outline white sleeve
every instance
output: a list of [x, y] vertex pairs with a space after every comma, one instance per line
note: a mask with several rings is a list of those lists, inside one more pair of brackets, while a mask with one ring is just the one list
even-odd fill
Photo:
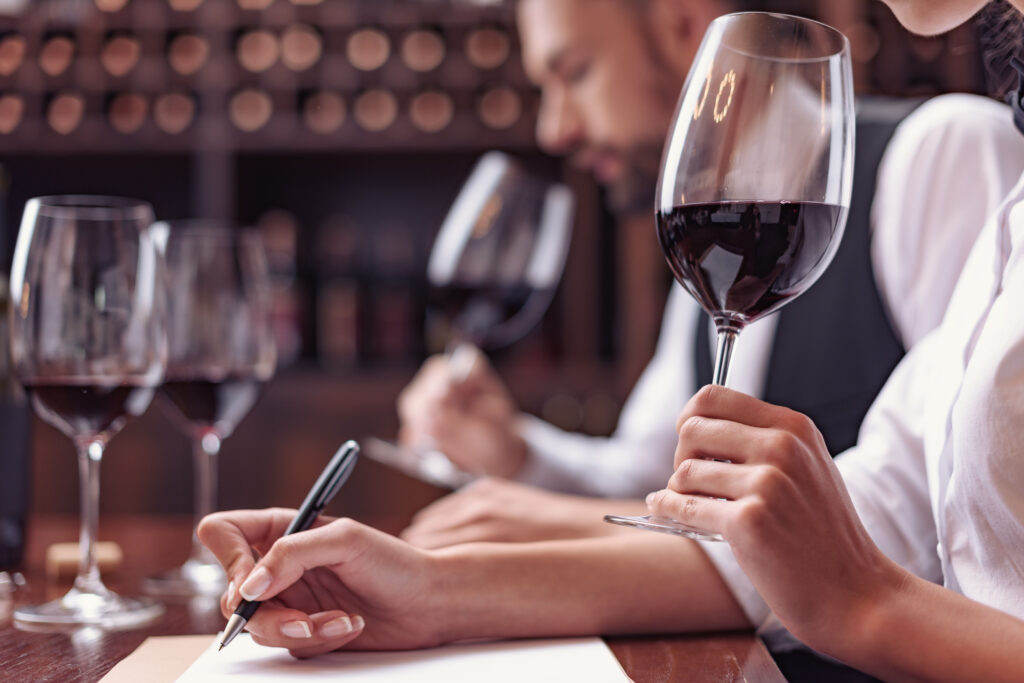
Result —
[[699, 310], [692, 298], [680, 286], [674, 286], [667, 301], [662, 328], [655, 354], [631, 393], [622, 411], [617, 429], [611, 437], [590, 437], [561, 430], [536, 418], [524, 418], [520, 431], [530, 450], [530, 456], [516, 479], [554, 490], [606, 497], [641, 497], [650, 491], [662, 488], [672, 473], [673, 456], [677, 439], [674, 424], [695, 386], [692, 350]]
[[921, 105], [899, 125], [881, 160], [872, 210], [872, 259], [878, 286], [905, 348], [910, 348], [940, 323], [964, 262], [986, 218], [996, 210], [1024, 170], [1024, 138], [1015, 129], [1009, 108], [991, 99], [972, 95], [955, 94], [936, 97]]

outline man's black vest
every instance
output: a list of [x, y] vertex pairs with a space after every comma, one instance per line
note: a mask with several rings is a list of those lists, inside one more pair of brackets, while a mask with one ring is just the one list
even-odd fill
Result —
[[[833, 456], [854, 444], [864, 415], [904, 351], [886, 313], [873, 276], [870, 252], [870, 212], [879, 161], [897, 125], [920, 101], [866, 100], [858, 101], [854, 179], [850, 210], [843, 240], [829, 268], [811, 288], [774, 314], [780, 316], [772, 347], [764, 394], [765, 401], [789, 407], [811, 417], [822, 433]], [[713, 374], [707, 315], [703, 313], [696, 331], [696, 375], [700, 387], [709, 383]]]

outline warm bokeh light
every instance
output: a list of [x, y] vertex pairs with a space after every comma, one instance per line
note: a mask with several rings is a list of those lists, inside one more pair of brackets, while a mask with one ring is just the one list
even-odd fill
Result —
[[480, 99], [478, 109], [479, 116], [486, 126], [493, 129], [500, 130], [509, 128], [519, 120], [522, 112], [522, 102], [520, 96], [510, 88], [500, 86], [489, 89]]
[[429, 133], [435, 133], [447, 127], [453, 118], [454, 110], [454, 105], [450, 97], [446, 93], [439, 91], [426, 91], [415, 96], [411, 102], [409, 114], [413, 125], [419, 130]]
[[427, 72], [436, 68], [441, 64], [445, 57], [446, 50], [443, 38], [436, 30], [428, 29], [418, 29], [407, 34], [402, 41], [401, 56], [403, 63], [411, 70], [418, 72]]
[[95, 4], [98, 9], [105, 12], [116, 12], [122, 9], [127, 5], [129, 0], [95, 0]]
[[508, 35], [502, 30], [495, 28], [483, 28], [472, 31], [466, 41], [465, 50], [468, 60], [475, 66], [482, 69], [491, 69], [499, 67], [507, 61], [509, 56], [511, 47]]
[[14, 131], [21, 122], [24, 111], [24, 102], [22, 96], [15, 94], [4, 94], [0, 96], [0, 134], [8, 134]]
[[398, 105], [396, 98], [391, 92], [381, 89], [373, 89], [365, 92], [358, 97], [354, 106], [354, 116], [358, 124], [366, 130], [373, 132], [383, 131], [392, 125], [397, 117]]
[[16, 34], [11, 34], [0, 38], [0, 75], [4, 76], [8, 76], [12, 74], [21, 66], [26, 50], [26, 41], [24, 37]]
[[366, 28], [357, 31], [349, 37], [346, 48], [346, 54], [349, 61], [355, 68], [364, 71], [370, 71], [380, 68], [389, 58], [391, 48], [389, 39], [384, 33], [376, 29]]
[[146, 120], [149, 106], [146, 98], [138, 93], [123, 93], [116, 96], [111, 100], [108, 110], [108, 117], [111, 127], [123, 134], [129, 134], [137, 132]]
[[44, 43], [39, 55], [39, 64], [44, 73], [50, 76], [57, 76], [66, 71], [72, 62], [75, 51], [75, 44], [70, 37], [63, 35], [58, 35], [51, 38]]
[[168, 59], [172, 69], [182, 75], [191, 75], [197, 73], [206, 63], [209, 57], [210, 48], [206, 38], [190, 33], [184, 33], [175, 37], [171, 42], [168, 49]]
[[281, 36], [281, 61], [289, 69], [295, 71], [303, 71], [310, 68], [318, 62], [321, 57], [323, 49], [323, 41], [319, 32], [309, 25], [297, 24], [287, 28]]
[[52, 98], [47, 109], [46, 117], [48, 123], [53, 130], [63, 135], [69, 134], [79, 127], [85, 112], [85, 99], [78, 93], [61, 93]]
[[115, 35], [106, 42], [100, 55], [100, 61], [106, 71], [113, 76], [119, 77], [128, 73], [138, 64], [141, 53], [141, 46], [137, 39], [129, 35]]
[[280, 52], [280, 46], [277, 38], [270, 30], [256, 29], [245, 33], [241, 36], [236, 47], [238, 61], [247, 70], [257, 73], [266, 71], [277, 62]]
[[203, 0], [168, 0], [169, 5], [173, 10], [180, 11], [192, 11], [198, 8], [203, 2]]
[[163, 131], [169, 134], [178, 134], [187, 129], [195, 117], [196, 105], [194, 98], [186, 93], [172, 92], [159, 96], [153, 106], [153, 115], [156, 125]]
[[269, 121], [273, 113], [273, 105], [270, 96], [265, 92], [253, 89], [245, 89], [235, 94], [230, 101], [229, 110], [229, 115], [232, 122], [238, 129], [247, 132], [254, 132], [264, 127]]
[[306, 126], [314, 132], [321, 134], [329, 134], [335, 132], [343, 125], [347, 112], [345, 101], [338, 93], [322, 91], [311, 95], [306, 99], [303, 109], [303, 116]]

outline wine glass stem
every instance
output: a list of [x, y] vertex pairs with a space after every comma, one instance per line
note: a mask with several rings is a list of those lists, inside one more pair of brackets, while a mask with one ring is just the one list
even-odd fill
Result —
[[217, 482], [217, 464], [219, 451], [221, 447], [221, 439], [211, 430], [204, 430], [193, 441], [195, 518], [193, 529], [191, 558], [208, 563], [214, 562], [215, 558], [200, 542], [196, 533], [200, 521], [206, 516], [214, 512], [216, 508]]
[[739, 331], [731, 327], [719, 326], [717, 332], [717, 349], [712, 383], [718, 385], [726, 385], [728, 377], [733, 349]]
[[81, 592], [93, 594], [105, 594], [107, 590], [101, 580], [95, 549], [95, 545], [98, 533], [99, 499], [100, 482], [99, 469], [104, 450], [103, 440], [95, 439], [76, 444], [80, 473], [80, 491], [81, 525], [79, 545], [80, 553], [79, 569], [73, 586]]

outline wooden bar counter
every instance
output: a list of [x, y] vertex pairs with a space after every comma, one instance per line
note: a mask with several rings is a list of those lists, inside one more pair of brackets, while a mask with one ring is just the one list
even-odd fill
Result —
[[[144, 629], [116, 632], [90, 628], [62, 632], [32, 633], [15, 628], [10, 617], [13, 602], [0, 598], [0, 679], [6, 683], [49, 682], [72, 683], [97, 681], [150, 636], [216, 634], [225, 624], [214, 599], [166, 600], [167, 612]], [[741, 632], [688, 637], [672, 635], [607, 638], [608, 644], [629, 676], [637, 683], [679, 681], [785, 681], [761, 641], [751, 633]], [[141, 578], [179, 564], [188, 552], [191, 519], [170, 517], [113, 517], [101, 521], [100, 540], [117, 541], [126, 554], [119, 570], [104, 579], [111, 588], [125, 594], [139, 594]], [[31, 522], [26, 559], [27, 585], [16, 592], [14, 604], [43, 601], [60, 596], [68, 587], [48, 582], [42, 567], [45, 550], [52, 543], [77, 539], [77, 520], [69, 517], [36, 517]], [[392, 531], [393, 524], [380, 523], [378, 527]]]

